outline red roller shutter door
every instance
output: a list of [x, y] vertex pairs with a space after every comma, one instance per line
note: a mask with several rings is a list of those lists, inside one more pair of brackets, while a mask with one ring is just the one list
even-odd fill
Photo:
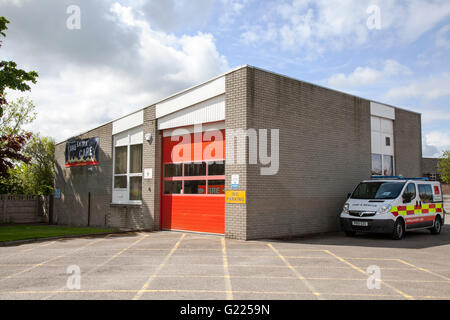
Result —
[[[162, 166], [162, 178], [161, 188], [162, 192], [161, 225], [162, 229], [173, 230], [180, 230], [221, 234], [225, 234], [225, 184], [224, 165], [219, 163], [215, 165], [217, 169], [212, 169], [212, 163], [219, 161], [223, 162], [225, 158], [225, 130], [219, 130], [211, 138], [211, 134], [199, 133], [182, 136], [183, 142], [179, 137], [175, 140], [171, 137], [163, 137]], [[190, 173], [191, 165], [195, 174]], [[183, 193], [179, 193], [181, 188]]]

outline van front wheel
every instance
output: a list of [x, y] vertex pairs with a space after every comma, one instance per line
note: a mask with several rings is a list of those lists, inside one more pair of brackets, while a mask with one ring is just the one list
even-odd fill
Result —
[[404, 238], [405, 230], [404, 224], [402, 220], [398, 219], [397, 220], [394, 225], [393, 232], [393, 239], [398, 240], [400, 240]]

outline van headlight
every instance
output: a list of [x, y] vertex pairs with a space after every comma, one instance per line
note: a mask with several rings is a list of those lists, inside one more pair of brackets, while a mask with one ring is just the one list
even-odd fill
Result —
[[343, 211], [345, 214], [349, 214], [349, 205], [350, 204], [346, 203], [343, 208]]
[[391, 205], [384, 205], [378, 209], [377, 213], [378, 215], [383, 214], [389, 213], [391, 211], [392, 207]]

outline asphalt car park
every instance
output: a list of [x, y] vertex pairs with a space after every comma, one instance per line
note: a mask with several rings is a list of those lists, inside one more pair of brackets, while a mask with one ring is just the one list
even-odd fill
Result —
[[292, 239], [257, 241], [239, 241], [211, 235], [173, 232], [133, 233], [48, 241], [0, 248], [0, 299], [200, 299], [439, 299], [450, 299], [450, 225], [446, 224], [440, 236], [432, 235], [426, 230], [407, 233], [405, 240], [395, 241], [384, 235], [361, 235], [354, 237], [346, 237], [340, 233]]

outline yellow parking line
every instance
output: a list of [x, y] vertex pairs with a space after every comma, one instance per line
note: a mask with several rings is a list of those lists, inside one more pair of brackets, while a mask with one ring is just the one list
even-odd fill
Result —
[[422, 271], [428, 273], [445, 280], [448, 281], [450, 281], [450, 278], [444, 276], [434, 272], [425, 268], [419, 267], [405, 261], [400, 259], [395, 259], [399, 262], [409, 266], [420, 271]]
[[[84, 275], [87, 275], [96, 270], [102, 267], [119, 256], [123, 253], [125, 252], [135, 245], [139, 243], [147, 237], [148, 237], [148, 235], [144, 235], [139, 239], [134, 242], [125, 248], [121, 250], [112, 256], [102, 263], [96, 266], [85, 273]], [[56, 294], [57, 293], [53, 293], [41, 299], [44, 300], [46, 300], [50, 298]], [[63, 288], [65, 287], [61, 287], [61, 291]]]
[[300, 272], [289, 263], [283, 255], [281, 255], [279, 251], [275, 248], [274, 248], [272, 244], [268, 243], [267, 245], [269, 246], [286, 265], [297, 277], [299, 279], [306, 285], [308, 289], [310, 289], [312, 293], [317, 299], [321, 300], [320, 293], [318, 293], [316, 289], [310, 284]]
[[31, 248], [22, 250], [22, 252], [29, 252], [37, 248], [40, 248], [48, 246], [53, 244], [57, 242], [56, 241], [52, 241], [44, 244], [34, 246]]
[[62, 255], [57, 256], [37, 264], [32, 265], [31, 267], [16, 273], [9, 275], [2, 279], [0, 279], [0, 282], [6, 280], [6, 279], [10, 279], [14, 277], [42, 266], [48, 263], [49, 262], [54, 261], [61, 258], [69, 255], [79, 251], [84, 248], [98, 242], [103, 240], [110, 236], [111, 235], [107, 235], [106, 237], [92, 241], [87, 244], [77, 248], [75, 250]]
[[[138, 292], [147, 293], [226, 293], [226, 291], [220, 290], [193, 290], [185, 289], [187, 290], [179, 289], [148, 289], [144, 290], [128, 289], [96, 289], [94, 290], [65, 290], [19, 291], [0, 291], [0, 294], [17, 294], [21, 295], [26, 294], [38, 294], [59, 293], [63, 294], [98, 293], [134, 293]], [[310, 295], [310, 292], [268, 291], [259, 291], [243, 290], [241, 291], [234, 291], [235, 294], [244, 294], [267, 295]], [[349, 293], [324, 292], [322, 296], [343, 296], [366, 297], [398, 297], [398, 295], [380, 294]], [[450, 297], [440, 296], [415, 296], [420, 299], [438, 299], [442, 300], [446, 299], [450, 299]]]
[[226, 243], [224, 238], [223, 237], [221, 241], [222, 245], [223, 265], [224, 269], [225, 279], [225, 283], [227, 300], [233, 300], [232, 286], [231, 281], [228, 265], [228, 260], [227, 256]]
[[380, 258], [364, 257], [365, 258], [357, 257], [347, 257], [343, 259], [350, 260], [371, 260], [388, 261], [396, 261], [399, 259], [391, 258]]
[[164, 259], [163, 261], [158, 267], [152, 276], [150, 276], [146, 282], [133, 298], [133, 300], [139, 300], [140, 298], [147, 289], [156, 276], [162, 269], [173, 254], [175, 252], [186, 235], [187, 234], [182, 234], [182, 235], [169, 253]]
[[[343, 258], [335, 254], [328, 250], [325, 250], [323, 251], [334, 257], [338, 260], [346, 264], [355, 270], [366, 275], [368, 274], [363, 270], [349, 262]], [[410, 300], [414, 300], [414, 297], [410, 295], [405, 294], [405, 293], [389, 284], [381, 280], [381, 284], [382, 283], [405, 298]]]
[[[159, 278], [184, 278], [188, 279], [203, 278], [229, 278], [225, 275], [210, 275], [188, 274], [166, 274], [164, 275], [158, 275], [154, 277]], [[304, 277], [305, 280], [324, 281], [367, 281], [367, 278], [348, 278], [326, 277]], [[232, 279], [297, 279], [297, 276], [269, 276], [265, 275], [257, 276], [249, 275], [251, 276], [244, 276], [234, 275]], [[384, 279], [389, 282], [420, 283], [442, 283], [442, 281], [436, 280], [428, 280], [394, 279]]]

